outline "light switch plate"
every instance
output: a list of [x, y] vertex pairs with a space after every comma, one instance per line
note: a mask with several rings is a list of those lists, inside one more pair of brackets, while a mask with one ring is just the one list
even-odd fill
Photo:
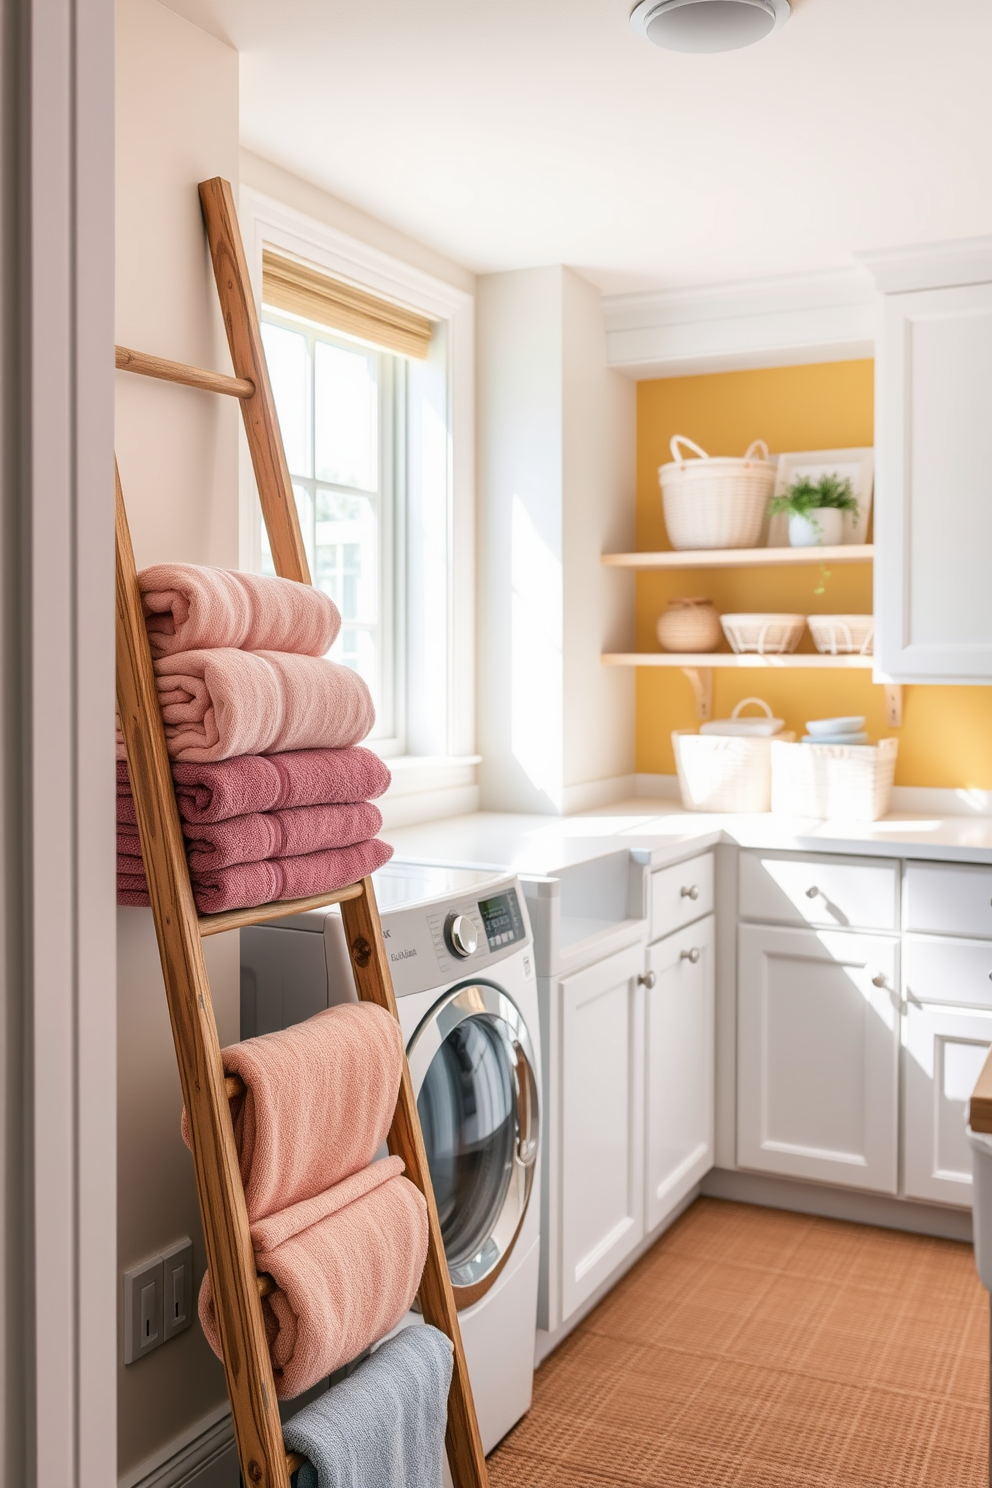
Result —
[[163, 1292], [164, 1270], [162, 1257], [157, 1255], [124, 1272], [124, 1364], [131, 1364], [151, 1352], [163, 1342]]
[[162, 1252], [164, 1272], [163, 1334], [166, 1341], [191, 1326], [193, 1312], [193, 1245], [188, 1237], [184, 1237]]

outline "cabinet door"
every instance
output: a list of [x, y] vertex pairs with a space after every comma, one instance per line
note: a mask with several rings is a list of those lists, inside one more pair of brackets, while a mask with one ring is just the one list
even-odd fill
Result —
[[648, 973], [645, 1000], [645, 1107], [646, 1178], [645, 1219], [647, 1232], [659, 1225], [713, 1164], [714, 1116], [714, 943], [714, 921], [712, 915], [648, 948]]
[[970, 1207], [972, 1200], [972, 1163], [965, 1130], [969, 1098], [992, 1042], [992, 1013], [909, 1004], [905, 1016], [903, 1038], [903, 1190], [907, 1197]]
[[738, 1118], [738, 1161], [740, 1166], [797, 1178], [818, 1180], [889, 1193], [896, 1193], [898, 1056], [897, 943], [895, 938], [760, 926], [739, 927]]
[[992, 549], [992, 502], [988, 499], [992, 458], [992, 284], [977, 285], [887, 295], [878, 363], [878, 442], [875, 567], [876, 619], [875, 653], [879, 670], [897, 681], [939, 681], [986, 682], [992, 679], [992, 608], [988, 603], [988, 554]]
[[608, 958], [560, 982], [562, 1033], [562, 1138], [561, 1187], [562, 1321], [568, 1318], [638, 1243], [643, 1234], [643, 988], [638, 981], [645, 962], [642, 945]]

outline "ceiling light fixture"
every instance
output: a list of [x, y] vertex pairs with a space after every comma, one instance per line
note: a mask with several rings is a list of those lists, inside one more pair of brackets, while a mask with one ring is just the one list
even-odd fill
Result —
[[631, 14], [630, 23], [635, 31], [657, 45], [670, 50], [689, 53], [721, 52], [745, 47], [759, 41], [783, 25], [790, 15], [790, 0], [640, 0]]

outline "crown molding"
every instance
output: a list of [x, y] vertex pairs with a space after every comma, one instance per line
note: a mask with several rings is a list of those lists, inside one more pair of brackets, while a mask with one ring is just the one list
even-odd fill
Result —
[[873, 277], [878, 290], [887, 294], [992, 282], [992, 236], [902, 247], [856, 254], [859, 261]]
[[635, 378], [662, 377], [873, 356], [876, 335], [877, 291], [871, 272], [861, 264], [842, 269], [701, 287], [603, 297], [608, 365]]

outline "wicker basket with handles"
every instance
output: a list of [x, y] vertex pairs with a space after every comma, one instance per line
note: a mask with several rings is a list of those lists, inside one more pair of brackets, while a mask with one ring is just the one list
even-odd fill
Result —
[[[771, 797], [771, 775], [770, 750], [775, 740], [769, 737], [706, 735], [686, 730], [675, 730], [672, 736], [682, 803], [685, 810], [730, 813], [760, 813], [769, 811]], [[778, 735], [780, 739], [795, 740], [794, 732]]]
[[889, 809], [898, 751], [898, 740], [887, 737], [874, 746], [798, 743], [770, 739], [771, 781], [771, 808], [774, 813], [791, 817], [869, 821], [877, 820], [886, 815]]
[[[750, 445], [743, 458], [711, 458], [691, 440], [677, 434], [670, 442], [673, 461], [658, 468], [664, 515], [669, 538], [675, 550], [752, 547], [759, 543], [762, 526], [776, 478], [777, 462], [769, 459], [767, 445], [760, 439]], [[693, 452], [697, 459], [685, 459], [680, 452], [682, 447]]]

